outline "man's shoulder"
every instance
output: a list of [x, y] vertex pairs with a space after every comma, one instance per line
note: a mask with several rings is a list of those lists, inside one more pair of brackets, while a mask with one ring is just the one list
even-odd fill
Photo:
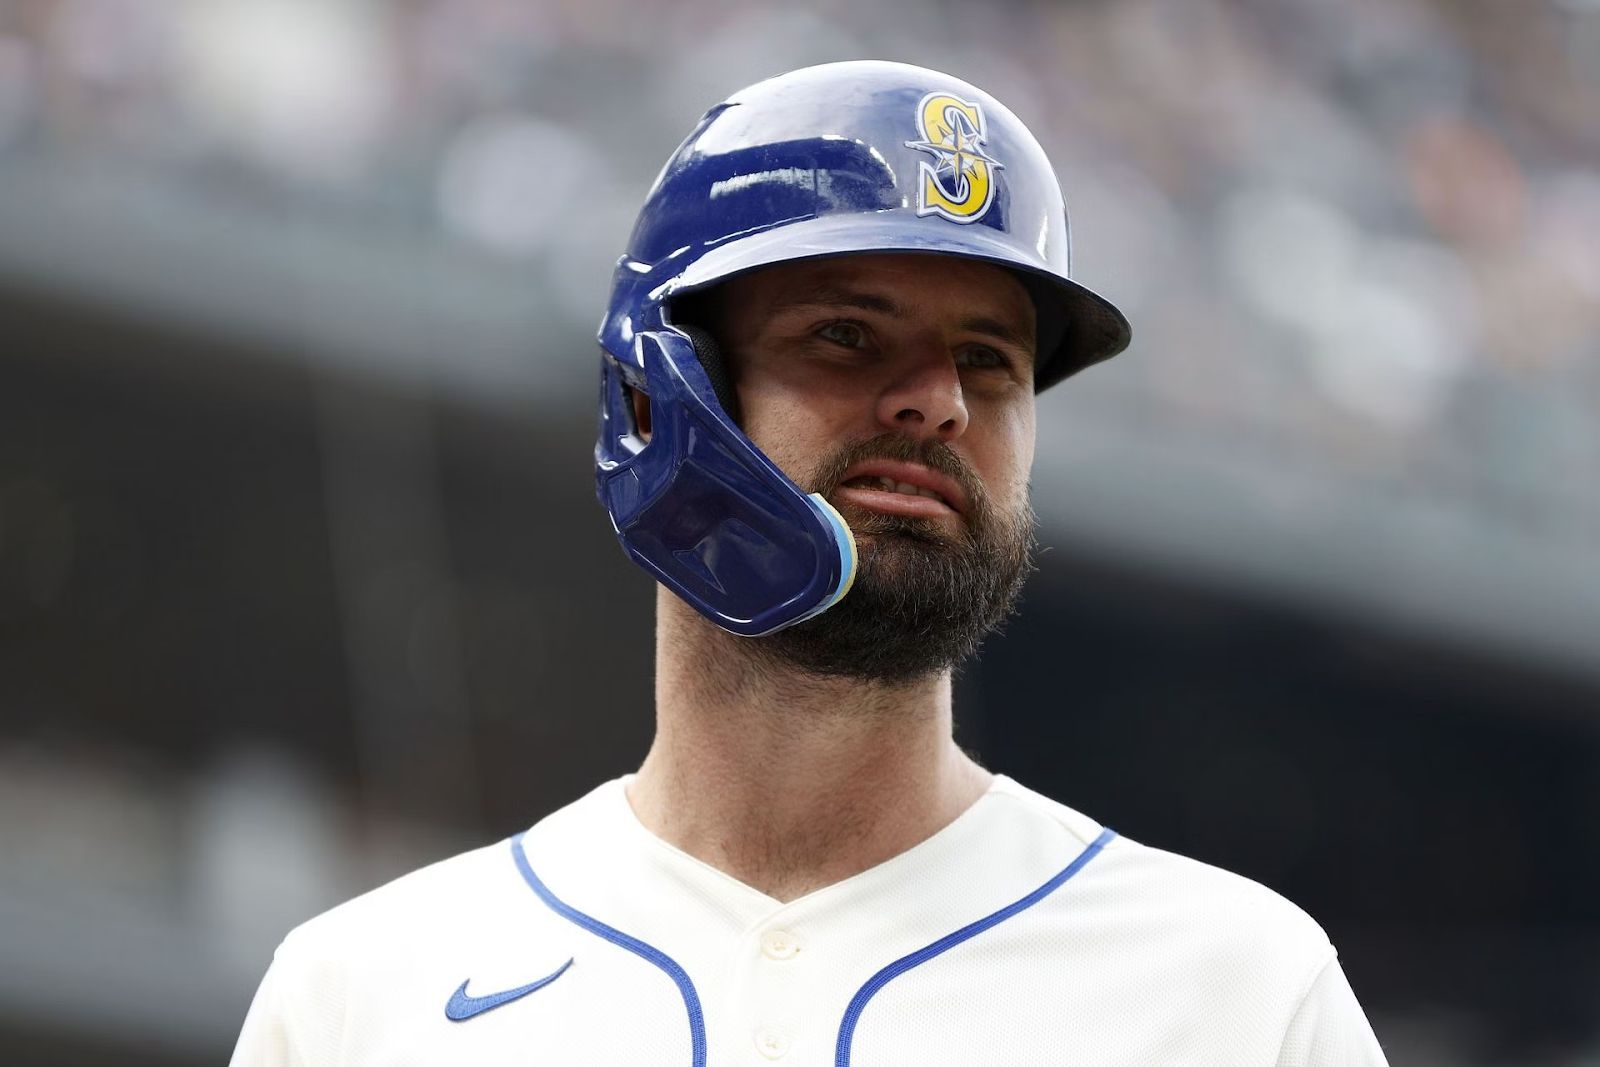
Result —
[[[1275, 891], [1243, 875], [1109, 831], [1093, 818], [1003, 778], [991, 792], [979, 845], [969, 862], [990, 871], [1027, 856], [1028, 880], [1011, 879], [1014, 903], [985, 919], [972, 950], [880, 997], [879, 1018], [910, 1028], [931, 984], [943, 980], [950, 995], [974, 1001], [992, 989], [1016, 1024], [1011, 1031], [1027, 1049], [1007, 1056], [1008, 1062], [1036, 1062], [1048, 1057], [1038, 1049], [1071, 1047], [1072, 1057], [1123, 1062], [1382, 1063], [1382, 1057], [1337, 965], [1335, 951], [1323, 930], [1305, 911]], [[1307, 1032], [1338, 1052], [1324, 1058], [1285, 1057], [1288, 1034], [1305, 1046]]]
[[420, 944], [447, 937], [502, 907], [505, 900], [515, 891], [517, 877], [508, 841], [502, 840], [434, 862], [373, 888], [303, 922], [288, 933], [278, 951], [278, 958], [369, 958], [386, 956], [399, 944], [413, 953]]
[[[474, 990], [507, 990], [527, 985], [530, 977], [559, 974], [576, 953], [574, 943], [583, 933], [538, 901], [521, 847], [535, 833], [577, 842], [598, 823], [591, 800], [600, 790], [550, 815], [524, 833], [431, 863], [353, 898], [300, 924], [283, 939], [257, 995], [236, 1053], [235, 1063], [323, 1062], [343, 1048], [363, 1049], [352, 1061], [391, 1062], [390, 1053], [426, 1036], [471, 982]], [[310, 1058], [301, 1058], [296, 1050], [313, 1050]]]
[[1297, 904], [1260, 882], [1221, 867], [1123, 837], [1109, 849], [1104, 870], [1109, 888], [1118, 898], [1118, 909], [1126, 913], [1128, 920], [1176, 945], [1191, 944], [1197, 949], [1228, 945], [1293, 965], [1305, 963], [1319, 968], [1333, 956], [1333, 948], [1322, 926]]
[[[1143, 843], [1121, 834], [1111, 837], [1056, 904], [1092, 922], [1098, 938], [1129, 945], [1160, 945], [1168, 958], [1204, 957], [1214, 962], [1223, 957], [1312, 974], [1333, 957], [1333, 947], [1321, 926], [1298, 905], [1256, 880], [1197, 859]], [[1085, 841], [1101, 829], [1094, 819], [1034, 791], [1009, 782], [1007, 789], [1038, 817], [1055, 820]]]
[[539, 906], [519, 861], [521, 839], [537, 835], [577, 838], [594, 829], [585, 813], [593, 808], [599, 793], [615, 784], [611, 783], [546, 816], [526, 832], [435, 861], [352, 898], [300, 924], [287, 935], [278, 953], [322, 957], [385, 956], [387, 946], [401, 946], [408, 955], [437, 942], [455, 943], [504, 935], [509, 924], [525, 925], [543, 920], [549, 912]]

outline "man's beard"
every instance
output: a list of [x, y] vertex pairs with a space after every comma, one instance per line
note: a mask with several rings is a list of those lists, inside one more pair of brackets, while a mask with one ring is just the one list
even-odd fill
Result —
[[1011, 615], [1025, 580], [1033, 568], [1036, 519], [1026, 504], [1014, 515], [999, 515], [974, 472], [951, 448], [937, 441], [923, 443], [891, 433], [850, 446], [824, 461], [808, 480], [807, 491], [831, 496], [851, 466], [872, 457], [918, 462], [954, 479], [968, 496], [963, 530], [953, 533], [938, 520], [856, 511], [849, 524], [857, 536], [858, 568], [853, 587], [843, 599], [821, 615], [751, 642], [760, 658], [817, 675], [900, 685], [952, 668], [976, 652], [983, 639]]

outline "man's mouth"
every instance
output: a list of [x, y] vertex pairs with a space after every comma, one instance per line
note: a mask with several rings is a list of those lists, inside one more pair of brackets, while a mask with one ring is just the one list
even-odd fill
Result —
[[840, 499], [870, 510], [911, 517], [940, 518], [965, 514], [969, 504], [966, 493], [958, 480], [923, 463], [882, 457], [871, 457], [854, 463], [845, 470], [836, 490]]
[[944, 497], [933, 489], [904, 482], [898, 482], [888, 476], [876, 475], [861, 475], [842, 482], [839, 488], [853, 488], [864, 489], [930, 498], [948, 507], [949, 503]]

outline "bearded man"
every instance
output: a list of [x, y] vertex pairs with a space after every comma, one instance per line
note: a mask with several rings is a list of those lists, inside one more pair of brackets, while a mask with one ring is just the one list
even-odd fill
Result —
[[708, 112], [661, 172], [619, 265], [600, 337], [603, 353], [597, 489], [625, 552], [658, 580], [654, 743], [641, 766], [505, 841], [419, 871], [301, 926], [282, 944], [241, 1035], [235, 1064], [997, 1064], [1380, 1065], [1385, 1059], [1321, 929], [1293, 904], [1241, 877], [1124, 839], [1088, 817], [979, 766], [953, 742], [951, 673], [1009, 613], [1030, 567], [1034, 525], [1028, 494], [1038, 392], [1125, 348], [1130, 331], [1115, 308], [1069, 279], [1063, 198], [1041, 147], [1013, 113], [977, 87], [934, 71], [884, 62], [803, 69], [749, 88]]

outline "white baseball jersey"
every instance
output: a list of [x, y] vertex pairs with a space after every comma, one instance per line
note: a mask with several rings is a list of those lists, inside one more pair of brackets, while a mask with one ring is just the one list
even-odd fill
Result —
[[624, 795], [625, 779], [609, 782], [512, 839], [422, 869], [313, 919], [287, 936], [259, 990], [234, 1053], [233, 1067], [455, 1065], [666, 1065], [670, 1067], [802, 1065], [1181, 1065], [1365, 1067], [1386, 1061], [1321, 929], [1294, 905], [1248, 879], [1128, 840], [1002, 776], [970, 810], [922, 844], [861, 874], [783, 904], [660, 841], [639, 824]]

